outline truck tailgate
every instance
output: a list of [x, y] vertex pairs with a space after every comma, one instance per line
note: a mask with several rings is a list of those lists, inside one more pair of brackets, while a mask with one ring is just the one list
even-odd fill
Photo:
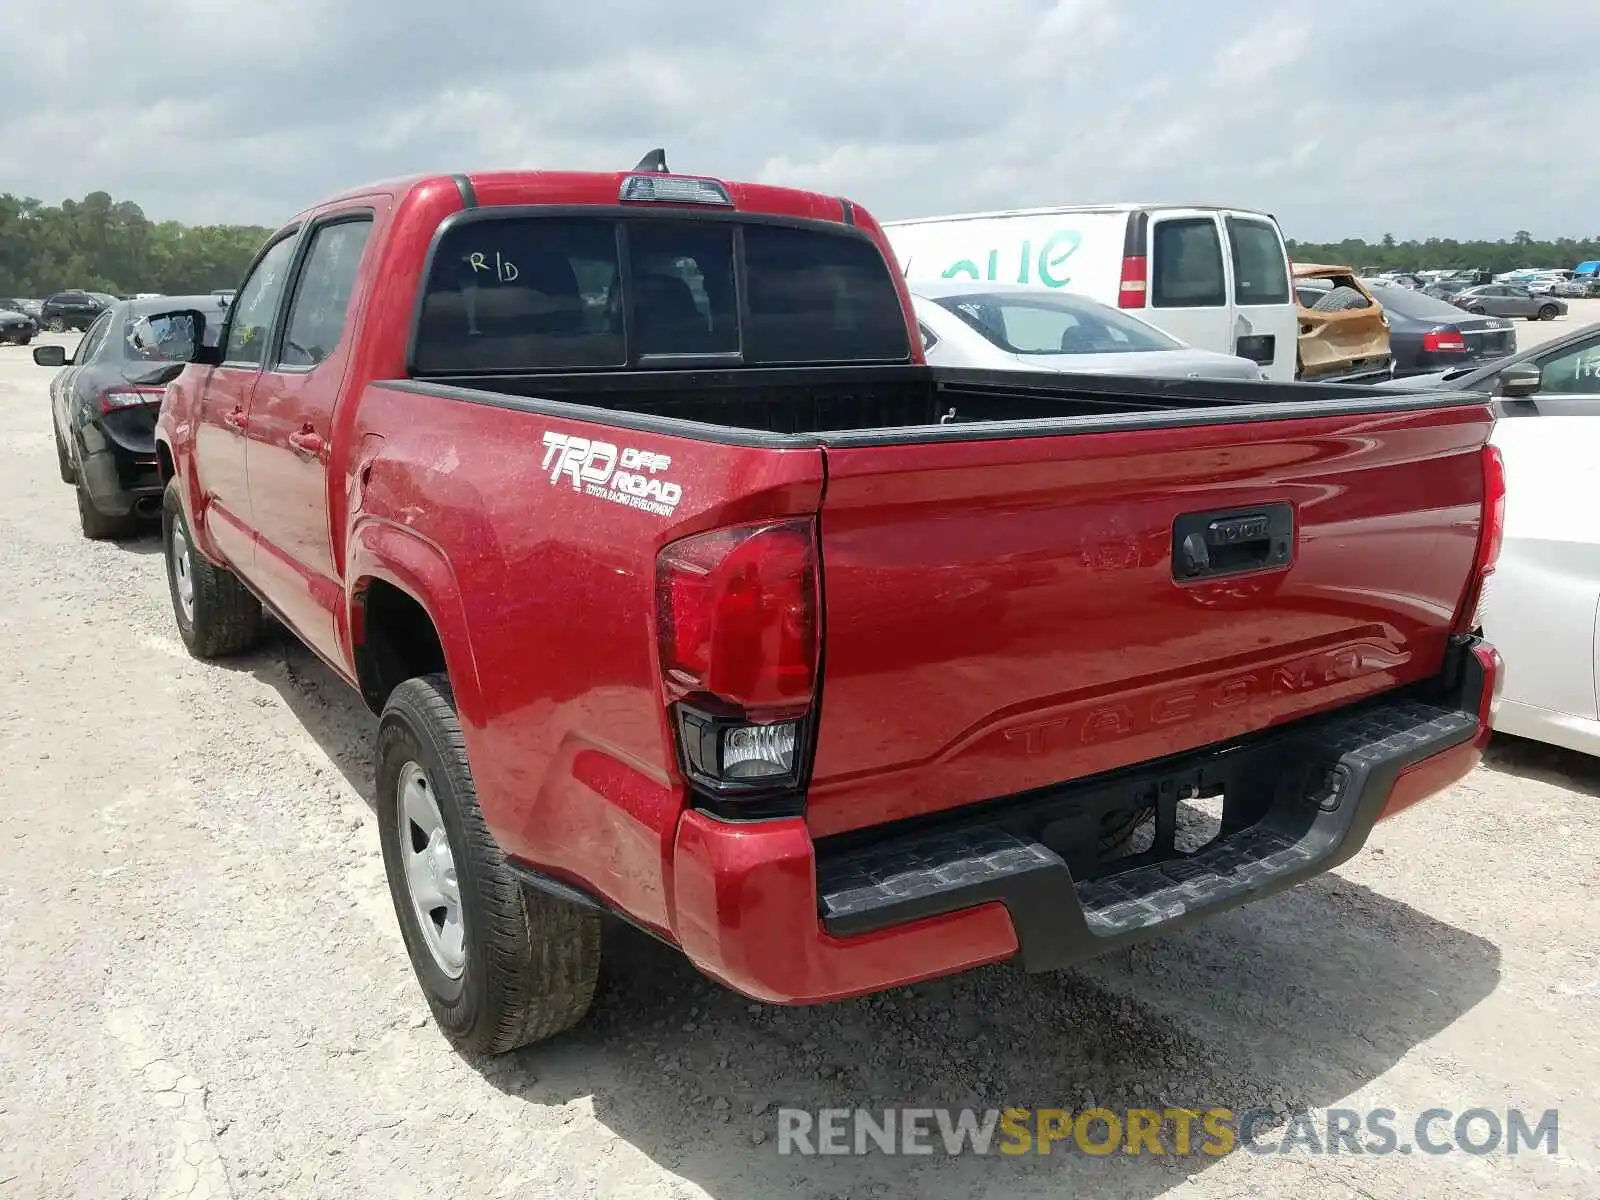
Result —
[[[1452, 620], [1472, 571], [1483, 487], [1481, 453], [1492, 421], [1486, 407], [1475, 405], [1400, 413], [1356, 414], [990, 440], [829, 446], [821, 525], [826, 633], [816, 752], [806, 814], [813, 834], [820, 836], [1027, 791], [1183, 752], [1350, 702], [1439, 672]], [[1193, 533], [1198, 533], [1213, 574], [1195, 574]], [[1282, 550], [1282, 565], [1249, 565]]]

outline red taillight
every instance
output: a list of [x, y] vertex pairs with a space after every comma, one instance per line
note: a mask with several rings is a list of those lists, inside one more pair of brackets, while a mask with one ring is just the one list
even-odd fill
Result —
[[805, 709], [814, 694], [818, 653], [817, 559], [813, 521], [807, 519], [730, 528], [693, 536], [665, 547], [658, 556], [658, 632], [663, 676], [673, 700], [694, 693], [706, 693], [749, 712]]
[[119, 386], [102, 390], [99, 397], [99, 409], [102, 414], [124, 409], [159, 404], [164, 396], [164, 388]]
[[1482, 625], [1482, 607], [1504, 539], [1507, 489], [1504, 460], [1497, 447], [1488, 444], [1482, 452], [1483, 488], [1482, 520], [1471, 579], [1452, 633], [1466, 634]]
[[699, 803], [727, 817], [792, 815], [800, 810], [809, 754], [811, 711], [816, 692], [820, 639], [818, 555], [815, 524], [811, 519], [795, 519], [716, 530], [669, 544], [657, 556], [657, 630], [662, 676], [681, 762]]
[[1422, 341], [1422, 350], [1428, 352], [1453, 353], [1465, 353], [1468, 348], [1464, 337], [1460, 331], [1451, 329], [1438, 329], [1424, 333]]
[[1142, 308], [1146, 306], [1147, 284], [1147, 259], [1142, 256], [1126, 256], [1122, 261], [1122, 268], [1118, 299], [1119, 307], [1126, 309], [1133, 308]]

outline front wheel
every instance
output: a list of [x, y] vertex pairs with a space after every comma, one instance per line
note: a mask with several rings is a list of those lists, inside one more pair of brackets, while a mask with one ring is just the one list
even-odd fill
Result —
[[209, 561], [194, 548], [192, 536], [183, 511], [177, 479], [170, 481], [163, 496], [162, 525], [164, 555], [175, 618], [183, 643], [194, 657], [205, 660], [242, 652], [258, 641], [263, 621], [262, 603], [228, 570]]
[[44, 327], [48, 332], [55, 333], [60, 333], [65, 331], [67, 327], [65, 321], [59, 317], [50, 317], [45, 320]]
[[1545, 305], [1540, 308], [1538, 315], [1539, 319], [1545, 321], [1553, 321], [1559, 314], [1559, 310], [1553, 305]]
[[452, 1043], [466, 1053], [493, 1055], [553, 1036], [577, 1024], [592, 1005], [600, 961], [599, 913], [520, 884], [487, 827], [480, 810], [450, 686], [442, 674], [403, 681], [391, 694], [380, 719], [376, 777], [376, 800], [383, 856], [393, 903], [413, 968], [437, 1023]]

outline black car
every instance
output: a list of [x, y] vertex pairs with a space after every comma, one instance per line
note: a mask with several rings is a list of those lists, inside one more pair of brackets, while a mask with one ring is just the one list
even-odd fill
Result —
[[1377, 385], [1381, 387], [1479, 392], [1500, 399], [1496, 406], [1497, 416], [1578, 415], [1600, 412], [1600, 322], [1499, 360], [1474, 367], [1464, 368]]
[[37, 325], [18, 299], [0, 297], [0, 344], [28, 345], [39, 330]]
[[[93, 322], [72, 356], [58, 344], [34, 348], [33, 360], [41, 366], [61, 367], [50, 383], [52, 417], [62, 481], [75, 485], [81, 526], [85, 537], [97, 539], [127, 536], [136, 531], [140, 519], [159, 516], [162, 490], [154, 441], [155, 424], [166, 383], [177, 374], [190, 355], [185, 324], [150, 317], [182, 308], [215, 309], [218, 303], [211, 297], [165, 297], [155, 300], [114, 302]], [[221, 321], [207, 327], [207, 341], [213, 341]]]
[[70, 329], [87, 330], [101, 314], [117, 300], [112, 296], [78, 290], [70, 290], [53, 294], [45, 299], [41, 307], [40, 323], [45, 330], [52, 332], [61, 332]]
[[1419, 292], [1389, 285], [1374, 292], [1388, 315], [1391, 352], [1395, 362], [1396, 378], [1500, 359], [1515, 353], [1518, 344], [1513, 322], [1502, 318], [1470, 315], [1450, 303]]

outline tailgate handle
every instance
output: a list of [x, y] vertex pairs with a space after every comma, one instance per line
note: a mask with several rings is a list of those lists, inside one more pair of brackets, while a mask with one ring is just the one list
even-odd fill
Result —
[[1184, 514], [1175, 519], [1173, 530], [1173, 576], [1179, 581], [1235, 575], [1285, 567], [1292, 562], [1295, 535], [1293, 506], [1287, 503], [1272, 503], [1254, 508]]

